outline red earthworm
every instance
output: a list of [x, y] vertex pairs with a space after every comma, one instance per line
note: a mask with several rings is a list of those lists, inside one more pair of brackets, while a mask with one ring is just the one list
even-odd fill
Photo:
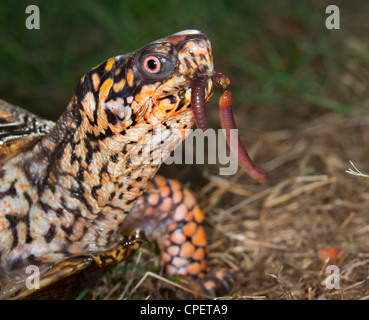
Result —
[[197, 127], [202, 130], [205, 135], [207, 134], [205, 132], [208, 128], [206, 115], [205, 96], [205, 90], [207, 83], [208, 77], [204, 75], [192, 78], [191, 85], [191, 106], [194, 116]]
[[[221, 127], [225, 130], [227, 143], [231, 150], [237, 150], [238, 154], [238, 161], [240, 165], [251, 177], [257, 181], [262, 182], [266, 181], [266, 174], [264, 170], [255, 166], [238, 136], [236, 140], [230, 138], [230, 129], [237, 129], [232, 112], [232, 96], [231, 91], [227, 90], [227, 89], [230, 84], [230, 80], [224, 75], [220, 73], [214, 73], [213, 76], [214, 84], [218, 87], [222, 88], [223, 93], [219, 100]], [[206, 116], [205, 95], [205, 90], [207, 83], [208, 77], [204, 75], [193, 78], [191, 84], [191, 105], [197, 127], [205, 132], [208, 128]]]
[[225, 90], [219, 100], [220, 114], [221, 127], [225, 130], [226, 140], [231, 150], [237, 150], [238, 154], [238, 161], [241, 167], [254, 179], [259, 182], [263, 182], [266, 181], [267, 176], [264, 170], [255, 166], [255, 165], [249, 156], [244, 145], [242, 143], [239, 137], [236, 139], [231, 139], [230, 134], [230, 129], [236, 129], [236, 125], [234, 119], [232, 111], [232, 94], [230, 90]]

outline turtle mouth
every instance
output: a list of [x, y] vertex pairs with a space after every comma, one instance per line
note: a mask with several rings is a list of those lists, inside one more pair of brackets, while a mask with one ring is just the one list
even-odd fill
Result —
[[[230, 81], [226, 76], [220, 73], [214, 73], [211, 77], [213, 85], [222, 89], [223, 93], [219, 101], [219, 109], [221, 128], [224, 129], [227, 143], [232, 152], [236, 152], [239, 164], [246, 172], [252, 178], [259, 182], [264, 182], [266, 179], [266, 174], [264, 170], [256, 166], [250, 158], [246, 149], [239, 137], [236, 139], [231, 138], [231, 130], [237, 129], [232, 110], [232, 94], [229, 89]], [[206, 92], [210, 76], [202, 74], [203, 75], [194, 76], [191, 80], [191, 107], [197, 127], [203, 131], [205, 135], [208, 128], [206, 113], [206, 101], [209, 96]]]

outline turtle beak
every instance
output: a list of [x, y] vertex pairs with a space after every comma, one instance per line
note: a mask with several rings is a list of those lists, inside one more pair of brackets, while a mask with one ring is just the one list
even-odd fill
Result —
[[177, 44], [177, 55], [179, 62], [179, 67], [178, 72], [186, 78], [191, 89], [187, 91], [186, 95], [189, 102], [190, 102], [197, 126], [205, 132], [208, 129], [207, 125], [205, 107], [206, 103], [210, 100], [214, 92], [214, 85], [213, 76], [214, 70], [213, 63], [212, 50], [210, 42], [204, 34], [200, 33], [194, 33], [196, 34], [191, 34]]
[[179, 67], [178, 72], [184, 76], [192, 86], [193, 79], [203, 78], [203, 90], [205, 90], [204, 102], [207, 103], [213, 95], [214, 89], [214, 85], [213, 76], [214, 72], [212, 51], [211, 44], [207, 37], [201, 33], [190, 35], [179, 43], [177, 47], [177, 55], [179, 62]]

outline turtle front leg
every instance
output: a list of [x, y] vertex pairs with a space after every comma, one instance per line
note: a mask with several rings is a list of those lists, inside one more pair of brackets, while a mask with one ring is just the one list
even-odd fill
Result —
[[202, 223], [204, 219], [204, 214], [198, 206], [194, 196], [190, 191], [182, 186], [178, 181], [164, 178], [160, 176], [156, 176], [150, 184], [147, 190], [139, 199], [125, 221], [123, 227], [124, 230], [139, 228], [143, 230], [148, 240], [157, 242], [161, 251], [161, 263], [164, 267], [166, 273], [170, 275], [185, 276], [197, 280], [201, 285], [205, 291], [214, 296], [219, 292], [229, 292], [231, 288], [230, 283], [232, 279], [229, 273], [222, 269], [215, 272], [207, 266], [207, 254], [208, 250], [206, 234]]

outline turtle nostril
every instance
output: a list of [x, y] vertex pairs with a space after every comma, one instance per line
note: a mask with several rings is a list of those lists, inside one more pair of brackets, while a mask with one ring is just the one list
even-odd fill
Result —
[[198, 42], [198, 46], [202, 49], [204, 49], [208, 46], [206, 41], [204, 40], [202, 40]]

